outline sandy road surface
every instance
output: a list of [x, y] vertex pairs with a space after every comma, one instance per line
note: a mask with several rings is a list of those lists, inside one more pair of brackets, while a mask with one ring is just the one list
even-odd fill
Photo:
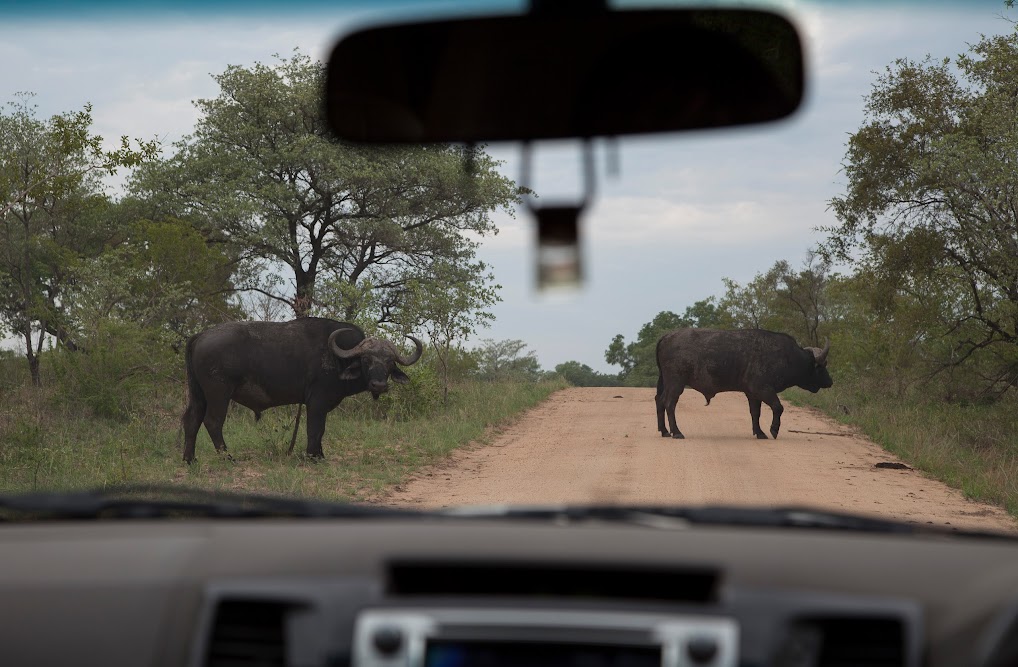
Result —
[[[680, 401], [676, 414], [686, 440], [662, 439], [656, 429], [653, 388], [575, 388], [560, 391], [495, 438], [492, 444], [458, 451], [445, 463], [424, 471], [381, 501], [386, 504], [431, 507], [466, 505], [560, 503], [621, 503], [802, 505], [954, 527], [1016, 531], [1018, 527], [1002, 509], [966, 500], [960, 493], [913, 470], [876, 468], [875, 463], [899, 461], [878, 446], [822, 415], [786, 404], [779, 440], [758, 441], [752, 437], [746, 400], [741, 393], [718, 394], [707, 407], [700, 393], [687, 389]], [[765, 405], [761, 422], [767, 431], [770, 413]]]

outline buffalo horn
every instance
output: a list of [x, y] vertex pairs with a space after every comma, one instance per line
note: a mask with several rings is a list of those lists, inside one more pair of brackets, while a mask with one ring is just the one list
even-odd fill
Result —
[[422, 342], [413, 336], [407, 335], [407, 338], [413, 341], [416, 347], [416, 351], [412, 354], [410, 358], [403, 358], [397, 352], [395, 359], [397, 363], [403, 366], [410, 366], [417, 362], [421, 357], [423, 353], [423, 346]]
[[358, 349], [361, 345], [359, 344], [350, 350], [343, 349], [336, 343], [336, 338], [341, 332], [348, 331], [353, 331], [353, 329], [347, 328], [340, 328], [332, 332], [328, 339], [328, 343], [329, 347], [335, 356], [341, 359], [351, 359], [359, 356], [360, 352]]
[[826, 339], [824, 348], [816, 356], [816, 360], [817, 364], [821, 365], [825, 365], [827, 360], [828, 355], [830, 348], [830, 343], [829, 339]]

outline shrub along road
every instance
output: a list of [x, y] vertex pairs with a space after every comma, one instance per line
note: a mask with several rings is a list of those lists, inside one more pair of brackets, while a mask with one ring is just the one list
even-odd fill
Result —
[[[959, 492], [902, 465], [898, 459], [851, 429], [811, 409], [792, 406], [786, 401], [779, 440], [758, 440], [752, 436], [747, 402], [741, 393], [718, 394], [707, 407], [700, 393], [687, 389], [678, 404], [677, 418], [686, 440], [662, 439], [656, 428], [653, 389], [618, 387], [610, 388], [573, 388], [559, 391], [486, 445], [459, 450], [442, 464], [426, 469], [387, 495], [381, 502], [422, 508], [467, 505], [566, 503], [798, 505], [956, 528], [1018, 531], [1017, 523], [1001, 508], [968, 500]], [[764, 406], [761, 424], [766, 432], [770, 422], [770, 410]]]

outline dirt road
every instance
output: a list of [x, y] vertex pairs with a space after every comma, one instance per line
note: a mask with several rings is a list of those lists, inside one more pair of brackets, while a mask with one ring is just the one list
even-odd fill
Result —
[[[877, 468], [877, 463], [901, 463], [889, 453], [840, 424], [814, 412], [786, 405], [779, 440], [758, 441], [752, 437], [746, 400], [740, 393], [718, 394], [707, 407], [700, 393], [687, 389], [676, 411], [685, 440], [664, 439], [656, 431], [653, 388], [574, 388], [558, 392], [494, 439], [490, 445], [471, 447], [454, 454], [448, 462], [425, 471], [384, 499], [385, 504], [431, 507], [466, 505], [568, 503], [661, 503], [670, 504], [803, 505], [952, 527], [1017, 531], [1016, 524], [1002, 509], [966, 500], [960, 493], [911, 469]], [[766, 431], [771, 415], [765, 406], [762, 423]]]

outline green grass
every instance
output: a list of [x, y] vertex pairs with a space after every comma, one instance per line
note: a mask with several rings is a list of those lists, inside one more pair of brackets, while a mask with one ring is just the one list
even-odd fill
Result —
[[171, 384], [122, 421], [89, 417], [85, 409], [57, 398], [51, 391], [20, 387], [0, 395], [0, 492], [80, 489], [119, 484], [175, 484], [218, 490], [291, 495], [348, 501], [366, 501], [406, 479], [407, 475], [448, 455], [454, 449], [473, 441], [485, 441], [505, 425], [564, 385], [562, 381], [538, 383], [464, 383], [451, 389], [447, 406], [435, 405], [423, 416], [396, 418], [382, 414], [385, 403], [374, 403], [367, 394], [348, 399], [330, 415], [324, 442], [325, 462], [311, 462], [300, 457], [306, 443], [303, 420], [293, 457], [286, 455], [292, 429], [293, 407], [279, 408], [265, 412], [257, 424], [250, 411], [234, 405], [223, 431], [233, 461], [216, 453], [204, 428], [200, 432], [193, 466], [182, 463], [179, 421], [183, 398], [179, 385]]
[[814, 407], [843, 423], [858, 427], [860, 431], [910, 465], [960, 490], [969, 498], [1002, 506], [1012, 515], [1018, 517], [1018, 399], [1013, 394], [989, 405], [945, 403], [918, 396], [899, 398], [850, 382], [842, 382], [815, 395], [799, 390], [790, 390], [785, 394], [793, 404]]

